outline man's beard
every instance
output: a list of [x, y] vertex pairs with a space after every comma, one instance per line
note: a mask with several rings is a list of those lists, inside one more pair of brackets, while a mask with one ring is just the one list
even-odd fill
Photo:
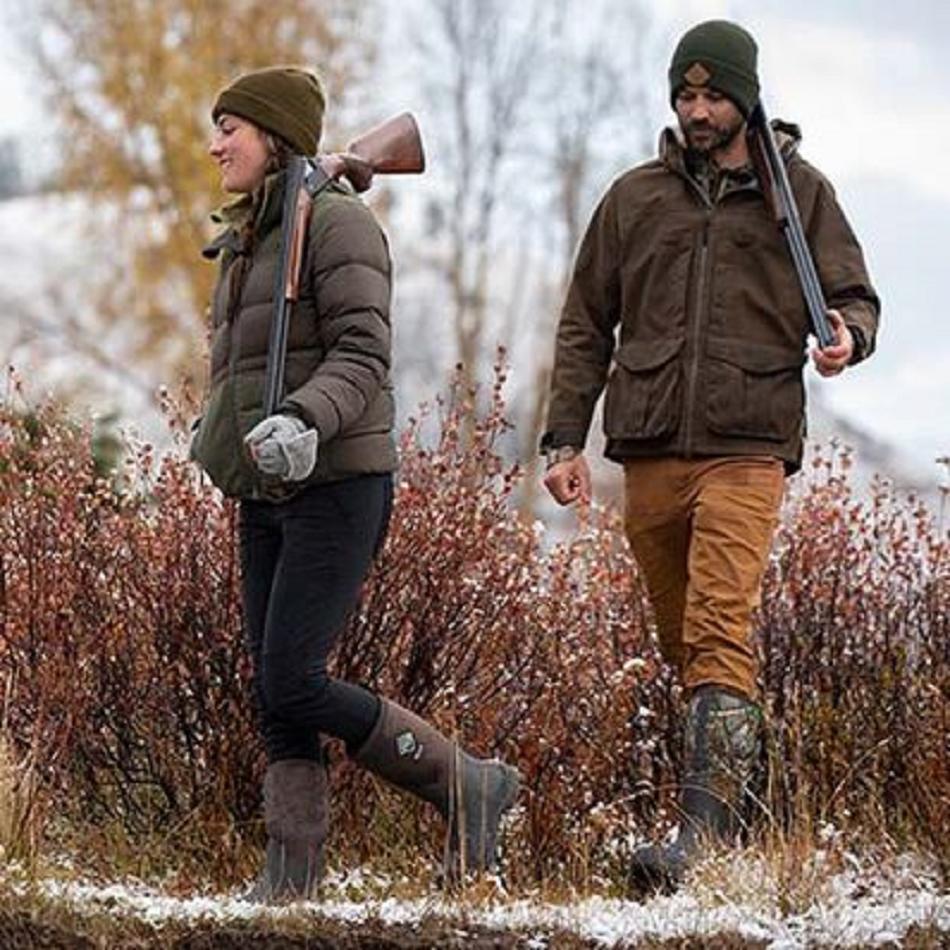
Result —
[[[740, 115], [733, 124], [723, 125], [716, 125], [706, 120], [698, 122], [681, 123], [681, 127], [686, 138], [687, 144], [691, 151], [707, 156], [713, 152], [726, 148], [736, 139], [743, 129], [744, 120]], [[712, 133], [696, 137], [696, 131]]]

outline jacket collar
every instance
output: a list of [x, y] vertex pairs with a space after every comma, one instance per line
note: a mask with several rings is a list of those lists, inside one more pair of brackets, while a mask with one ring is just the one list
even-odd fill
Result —
[[285, 174], [282, 170], [266, 176], [263, 186], [263, 193], [256, 215], [254, 215], [255, 202], [253, 194], [244, 194], [212, 211], [210, 217], [213, 223], [220, 226], [219, 231], [208, 245], [201, 252], [206, 259], [215, 259], [224, 249], [238, 254], [245, 250], [243, 234], [249, 225], [253, 223], [253, 231], [260, 235], [265, 234], [281, 222]]

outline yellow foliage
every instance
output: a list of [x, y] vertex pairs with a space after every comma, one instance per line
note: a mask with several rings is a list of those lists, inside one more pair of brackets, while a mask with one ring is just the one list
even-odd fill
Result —
[[102, 257], [115, 271], [99, 275], [98, 316], [105, 328], [120, 329], [129, 361], [162, 367], [162, 372], [194, 379], [203, 365], [204, 315], [215, 270], [200, 258], [200, 249], [208, 238], [208, 211], [222, 201], [217, 173], [207, 154], [211, 105], [217, 91], [239, 72], [286, 62], [317, 69], [327, 83], [331, 108], [364, 77], [373, 54], [365, 24], [369, 3], [354, 0], [34, 0], [23, 6], [24, 18], [31, 22], [29, 46], [47, 85], [49, 111], [62, 131], [62, 188], [87, 192], [101, 198], [106, 230]]

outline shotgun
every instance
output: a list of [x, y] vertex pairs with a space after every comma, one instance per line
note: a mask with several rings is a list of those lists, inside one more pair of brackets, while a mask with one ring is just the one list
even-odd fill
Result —
[[299, 296], [300, 272], [303, 261], [313, 199], [336, 179], [346, 177], [357, 192], [362, 193], [370, 187], [375, 174], [418, 174], [425, 170], [425, 158], [418, 126], [410, 113], [402, 113], [371, 129], [351, 142], [344, 152], [318, 156], [312, 159], [297, 155], [291, 156], [286, 167], [286, 181], [282, 212], [279, 262], [274, 296], [275, 312], [270, 331], [263, 400], [265, 416], [274, 415], [283, 396], [287, 343], [292, 308]]
[[821, 348], [833, 345], [838, 341], [827, 316], [827, 307], [814, 262], [804, 234], [797, 206], [790, 185], [785, 164], [778, 150], [773, 134], [760, 99], [748, 118], [748, 136], [751, 156], [762, 186], [766, 201], [787, 244], [808, 311], [813, 331]]

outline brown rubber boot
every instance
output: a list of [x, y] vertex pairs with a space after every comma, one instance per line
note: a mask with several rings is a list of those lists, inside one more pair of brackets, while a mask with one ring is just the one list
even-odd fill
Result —
[[517, 770], [496, 759], [476, 759], [419, 717], [389, 700], [381, 699], [381, 712], [373, 731], [354, 757], [356, 762], [393, 785], [433, 804], [449, 824], [449, 870], [451, 874], [490, 870], [497, 864], [497, 836], [502, 816], [514, 803], [521, 782]]
[[630, 891], [641, 893], [658, 890], [673, 891], [679, 886], [689, 864], [702, 855], [710, 845], [735, 843], [744, 826], [743, 812], [753, 796], [761, 755], [761, 710], [754, 702], [715, 686], [701, 686], [691, 697], [687, 713], [685, 741], [685, 771], [681, 795], [681, 821], [676, 840], [671, 845], [651, 845], [638, 849], [633, 856], [629, 877]]
[[268, 768], [264, 783], [264, 802], [265, 822], [268, 838], [264, 869], [247, 896], [250, 901], [268, 903], [313, 898], [325, 870], [325, 843], [328, 832], [327, 771], [324, 762], [301, 759], [289, 759], [272, 763]]

